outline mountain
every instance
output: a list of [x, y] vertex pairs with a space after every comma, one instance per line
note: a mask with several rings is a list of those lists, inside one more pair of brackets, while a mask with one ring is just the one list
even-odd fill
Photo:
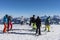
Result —
[[[51, 24], [59, 24], [60, 22], [60, 16], [56, 15], [52, 16], [50, 16], [51, 22]], [[12, 23], [15, 24], [20, 24], [21, 22], [21, 17], [15, 17], [17, 18], [12, 18]], [[45, 16], [41, 16], [41, 21], [44, 22], [45, 22], [45, 19], [49, 16], [43, 15]], [[26, 22], [30, 20], [29, 18], [24, 18], [24, 22]], [[0, 19], [0, 24], [4, 23], [3, 22], [3, 18]]]

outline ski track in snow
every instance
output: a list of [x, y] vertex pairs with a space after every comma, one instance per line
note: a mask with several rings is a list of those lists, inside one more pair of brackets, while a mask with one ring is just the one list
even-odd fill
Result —
[[46, 32], [43, 31], [45, 26], [43, 25], [42, 24], [41, 31], [42, 35], [38, 36], [35, 35], [35, 31], [32, 31], [32, 27], [31, 27], [27, 25], [14, 24], [13, 27], [13, 29], [6, 33], [2, 33], [4, 26], [0, 24], [0, 40], [60, 40], [60, 25], [51, 25], [51, 32], [44, 31]]

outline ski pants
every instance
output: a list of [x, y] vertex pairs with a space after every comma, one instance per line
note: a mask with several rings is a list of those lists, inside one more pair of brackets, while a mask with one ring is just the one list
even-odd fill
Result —
[[8, 24], [4, 23], [4, 27], [3, 31], [4, 33], [8, 31], [7, 30]]
[[32, 23], [33, 29], [34, 29], [38, 28], [36, 27], [36, 23]]
[[50, 31], [50, 25], [46, 25], [45, 27], [45, 31], [46, 30]]
[[9, 22], [8, 25], [8, 30], [12, 29], [12, 22]]
[[37, 32], [40, 36], [41, 34], [41, 32], [40, 25], [37, 25], [36, 34]]

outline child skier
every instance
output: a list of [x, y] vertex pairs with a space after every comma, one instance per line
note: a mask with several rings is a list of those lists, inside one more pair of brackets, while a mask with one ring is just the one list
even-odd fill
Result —
[[36, 20], [36, 24], [37, 28], [36, 31], [36, 35], [38, 32], [38, 35], [41, 35], [41, 28], [40, 30], [41, 24], [41, 18], [40, 20], [39, 15]]
[[45, 22], [45, 32], [48, 28], [48, 32], [50, 32], [50, 16], [48, 17], [47, 18]]

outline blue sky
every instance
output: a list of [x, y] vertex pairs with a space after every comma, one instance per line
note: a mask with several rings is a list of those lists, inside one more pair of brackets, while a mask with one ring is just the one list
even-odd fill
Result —
[[33, 15], [34, 13], [37, 17], [38, 14], [38, 16], [49, 15], [60, 15], [60, 0], [0, 0], [0, 17], [2, 17], [6, 14], [11, 15], [14, 17], [24, 16], [25, 17], [29, 17]]

